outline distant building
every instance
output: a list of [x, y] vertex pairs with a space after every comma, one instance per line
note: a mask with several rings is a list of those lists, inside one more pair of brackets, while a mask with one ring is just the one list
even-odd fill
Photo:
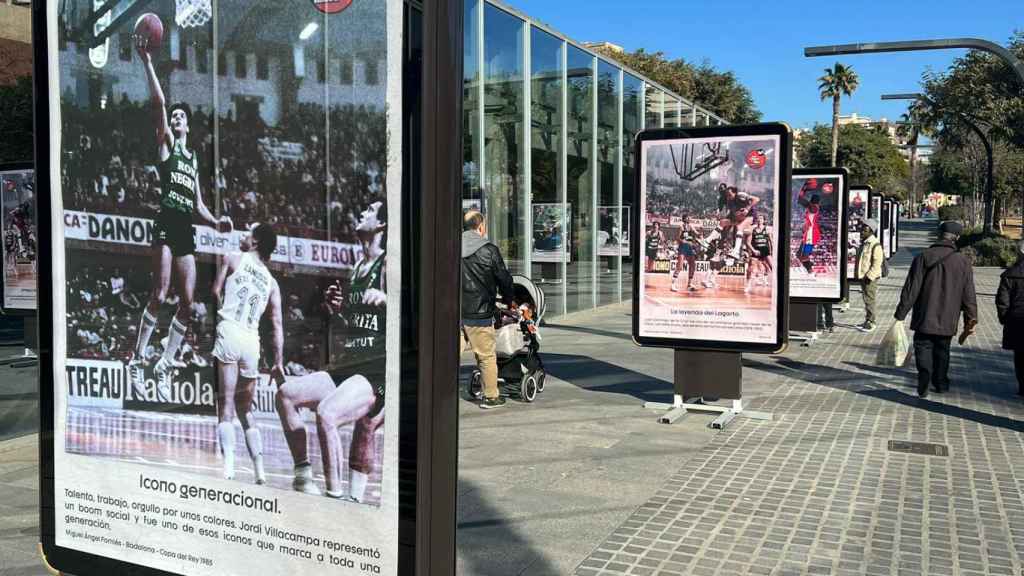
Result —
[[0, 85], [7, 85], [12, 84], [20, 77], [30, 75], [32, 71], [31, 20], [31, 11], [28, 3], [23, 0], [12, 2], [8, 0], [0, 0]]
[[856, 113], [852, 113], [848, 115], [840, 115], [837, 123], [841, 126], [851, 124], [880, 129], [885, 132], [891, 143], [901, 148], [900, 152], [905, 158], [909, 159], [911, 153], [909, 148], [904, 148], [908, 143], [908, 139], [899, 133], [899, 123], [891, 121], [883, 116], [878, 122], [867, 116], [861, 116]]
[[601, 42], [586, 42], [582, 45], [587, 48], [593, 50], [599, 50], [604, 49], [616, 53], [621, 53], [626, 52], [622, 46], [606, 41]]

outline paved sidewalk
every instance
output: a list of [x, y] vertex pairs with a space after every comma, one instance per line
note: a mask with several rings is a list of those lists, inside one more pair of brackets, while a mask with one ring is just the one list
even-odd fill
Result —
[[[964, 348], [954, 347], [952, 393], [917, 400], [912, 371], [876, 368], [873, 357], [887, 322], [870, 336], [842, 326], [808, 348], [794, 345], [783, 356], [747, 356], [744, 360], [744, 397], [750, 408], [774, 412], [772, 423], [736, 419], [723, 433], [708, 429], [711, 415], [690, 414], [672, 426], [656, 424], [657, 413], [643, 408], [644, 400], [671, 400], [672, 351], [637, 348], [631, 341], [629, 307], [617, 306], [559, 319], [543, 330], [542, 354], [552, 377], [534, 405], [512, 401], [502, 410], [484, 411], [461, 399], [458, 575], [824, 574], [1020, 574], [1024, 564], [1024, 405], [1016, 396], [1011, 357], [998, 349], [1000, 334], [992, 303], [999, 270], [978, 270], [981, 333]], [[35, 436], [0, 443], [0, 576], [42, 576], [46, 573], [34, 551], [38, 535]], [[897, 255], [892, 275], [880, 289], [882, 318], [891, 316], [911, 254]], [[929, 441], [947, 445], [949, 457], [889, 453], [887, 440]], [[835, 315], [838, 323], [851, 325], [862, 321], [859, 292], [852, 295], [852, 311]], [[926, 235], [909, 222], [901, 240], [911, 248], [925, 244]]]
[[[1010, 355], [997, 349], [1001, 334], [992, 302], [1000, 271], [982, 268], [975, 273], [980, 305], [980, 335], [953, 352], [953, 392], [918, 400], [912, 370], [888, 370], [874, 366], [875, 348], [890, 320], [872, 335], [843, 330], [810, 348], [794, 349], [782, 357], [747, 357], [744, 365], [770, 372], [773, 393], [752, 398], [751, 408], [773, 412], [777, 420], [769, 423], [737, 420], [697, 455], [686, 461], [660, 489], [607, 537], [574, 572], [579, 575], [658, 574], [730, 575], [735, 574], [909, 574], [1016, 575], [1024, 568], [1024, 402], [1017, 396]], [[881, 318], [891, 318], [911, 255], [902, 252], [880, 290]], [[888, 440], [932, 442], [949, 446], [949, 457], [911, 455], [887, 451]], [[926, 244], [923, 224], [909, 226], [902, 239], [915, 249]], [[855, 311], [836, 316], [838, 321], [853, 323], [862, 319]]]

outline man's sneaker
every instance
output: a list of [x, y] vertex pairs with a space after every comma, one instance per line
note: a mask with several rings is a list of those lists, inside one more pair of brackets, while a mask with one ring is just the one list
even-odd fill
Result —
[[496, 398], [485, 398], [480, 404], [480, 408], [485, 409], [492, 409], [501, 407], [506, 404], [506, 398], [500, 396]]
[[145, 399], [145, 380], [144, 363], [141, 359], [133, 358], [127, 365], [128, 376], [132, 389], [135, 400], [141, 400]]
[[865, 322], [857, 327], [860, 331], [869, 333], [874, 331], [876, 327], [874, 323], [870, 322]]
[[165, 357], [161, 356], [154, 367], [154, 371], [157, 381], [157, 399], [162, 402], [170, 402], [171, 398], [171, 380], [174, 368], [171, 363]]
[[303, 475], [297, 475], [293, 480], [292, 486], [294, 490], [303, 493], [313, 495], [321, 495], [321, 491], [317, 486], [313, 478]]

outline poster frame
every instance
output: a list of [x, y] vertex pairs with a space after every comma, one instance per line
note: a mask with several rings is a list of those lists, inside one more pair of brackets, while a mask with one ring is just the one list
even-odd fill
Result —
[[[6, 274], [0, 278], [0, 310], [5, 315], [16, 317], [33, 317], [37, 316], [38, 310], [39, 279], [39, 272], [37, 272], [37, 288], [36, 295], [37, 301], [36, 308], [27, 308], [5, 307], [7, 289], [6, 284]], [[5, 172], [13, 172], [32, 171], [35, 177], [35, 167], [33, 162], [9, 162], [7, 163], [0, 163], [0, 173]], [[33, 199], [36, 203], [35, 217], [37, 221], [37, 244], [39, 234], [38, 185]], [[37, 245], [37, 261], [39, 257]], [[1, 204], [0, 209], [4, 209]]]
[[[638, 168], [634, 172], [635, 197], [630, 234], [630, 247], [642, 247], [643, 223], [645, 216], [640, 208], [646, 195], [646, 190], [642, 178], [644, 172], [642, 150], [644, 141], [762, 136], [779, 138], [778, 155], [779, 168], [776, 177], [776, 186], [779, 220], [776, 224], [779, 239], [789, 239], [789, 184], [792, 178], [792, 130], [787, 124], [779, 122], [757, 124], [691, 128], [687, 127], [651, 129], [639, 131], [634, 141], [634, 152]], [[726, 342], [722, 341], [640, 336], [640, 304], [643, 297], [640, 284], [644, 257], [633, 258], [632, 340], [639, 346], [668, 348], [683, 350], [777, 354], [785, 350], [788, 344], [789, 322], [789, 250], [777, 250], [778, 256], [775, 273], [778, 290], [776, 316], [776, 333], [774, 342], [765, 343]]]
[[[845, 300], [848, 296], [847, 271], [848, 247], [849, 175], [849, 171], [844, 167], [830, 167], [826, 168], [793, 168], [792, 177], [805, 176], [823, 176], [840, 178], [842, 199], [838, 205], [841, 206], [841, 214], [837, 221], [839, 232], [838, 244], [840, 248], [840, 256], [837, 260], [837, 266], [840, 270], [839, 279], [840, 287], [838, 297], [823, 298], [819, 297], [798, 297], [790, 296], [790, 301], [800, 303], [837, 304]], [[837, 195], [840, 190], [832, 193]], [[790, 210], [794, 209], [791, 202]]]
[[[862, 185], [850, 185], [849, 190], [851, 193], [855, 190], [866, 190], [868, 199], [865, 208], [865, 213], [864, 220], [869, 219], [873, 217], [872, 202], [873, 188], [869, 185], [864, 184]], [[856, 269], [852, 278], [847, 272], [847, 295], [849, 292], [849, 286], [853, 284], [859, 285], [862, 284], [862, 280], [856, 276]], [[859, 229], [855, 231], [848, 231], [849, 234], [855, 233], [859, 234], [860, 230]]]
[[893, 239], [892, 230], [892, 219], [893, 201], [891, 197], [882, 196], [882, 207], [879, 227], [881, 228], [880, 235], [886, 260], [890, 259], [893, 255], [892, 244]]
[[[401, 344], [402, 366], [401, 370], [398, 477], [398, 574], [455, 573], [455, 514], [457, 477], [458, 404], [449, 401], [458, 388], [458, 298], [443, 297], [458, 291], [458, 256], [461, 219], [457, 209], [461, 181], [463, 5], [452, 0], [424, 4], [402, 1], [406, 43], [402, 50], [405, 63], [402, 109], [409, 130], [403, 131], [402, 213], [403, 274], [409, 285], [401, 297]], [[39, 552], [44, 563], [55, 574], [61, 569], [83, 576], [115, 573], [136, 576], [173, 576], [171, 572], [55, 545], [54, 331], [52, 322], [39, 322], [40, 435], [39, 440]], [[48, 12], [58, 8], [53, 0], [32, 2], [35, 153], [37, 214], [51, 214], [50, 178], [52, 152], [49, 137], [37, 137], [51, 134], [49, 87], [50, 81]], [[49, 266], [39, 266], [37, 308], [39, 318], [53, 317], [53, 272]], [[37, 218], [38, 259], [52, 262], [53, 251], [51, 218]], [[418, 46], [410, 45], [410, 20], [419, 20]]]

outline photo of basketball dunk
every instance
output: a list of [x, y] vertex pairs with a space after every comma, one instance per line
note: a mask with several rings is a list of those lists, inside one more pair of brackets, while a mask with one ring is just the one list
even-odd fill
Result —
[[842, 177], [835, 175], [806, 175], [802, 173], [793, 176], [791, 184], [791, 203], [789, 248], [791, 252], [789, 282], [791, 298], [818, 298], [822, 299], [839, 298], [842, 292], [840, 265], [843, 252], [841, 244], [841, 224], [843, 217], [843, 186]]
[[639, 238], [643, 239], [647, 262], [641, 268], [640, 336], [667, 337], [682, 333], [690, 339], [760, 343], [775, 341], [777, 324], [776, 305], [779, 293], [777, 283], [779, 205], [775, 184], [778, 171], [777, 139], [767, 135], [714, 139], [670, 140], [642, 142], [643, 157], [642, 176], [645, 192], [640, 208], [642, 216]]
[[3, 248], [4, 260], [3, 283], [3, 309], [36, 310], [37, 285], [36, 230], [34, 184], [34, 172], [30, 170], [13, 170], [0, 172], [0, 193], [2, 197], [0, 204], [0, 227], [3, 231]]

